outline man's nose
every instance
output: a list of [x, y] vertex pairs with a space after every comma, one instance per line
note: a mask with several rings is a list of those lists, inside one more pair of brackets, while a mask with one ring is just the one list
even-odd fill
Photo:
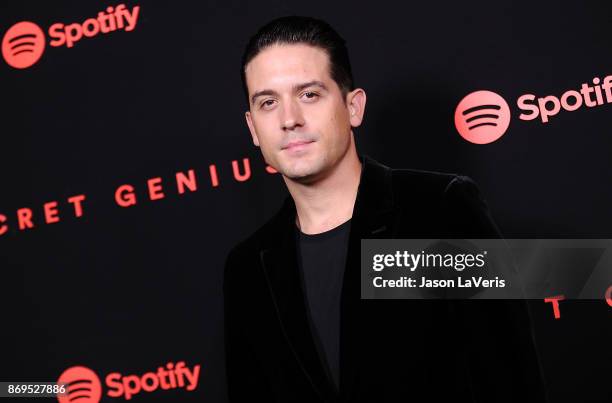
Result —
[[283, 130], [292, 130], [296, 128], [304, 125], [304, 118], [300, 107], [297, 102], [293, 101], [285, 103], [281, 109], [281, 125]]

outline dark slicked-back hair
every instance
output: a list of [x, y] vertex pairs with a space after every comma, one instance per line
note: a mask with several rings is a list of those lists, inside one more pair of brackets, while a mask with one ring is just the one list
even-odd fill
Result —
[[311, 17], [295, 16], [287, 16], [273, 20], [262, 27], [249, 41], [246, 47], [242, 58], [241, 75], [243, 87], [247, 101], [247, 106], [251, 107], [246, 83], [245, 66], [263, 50], [270, 46], [278, 44], [307, 44], [324, 50], [328, 54], [330, 65], [330, 75], [339, 87], [345, 100], [347, 93], [354, 89], [354, 85], [348, 52], [345, 41], [328, 23]]

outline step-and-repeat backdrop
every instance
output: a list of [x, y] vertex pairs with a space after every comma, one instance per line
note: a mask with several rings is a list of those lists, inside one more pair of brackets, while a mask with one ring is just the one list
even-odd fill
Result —
[[[1, 120], [0, 155], [0, 291], [2, 307], [1, 381], [88, 381], [103, 400], [226, 402], [223, 347], [222, 273], [227, 251], [275, 213], [287, 193], [281, 177], [268, 168], [251, 140], [244, 118], [245, 105], [239, 75], [241, 53], [249, 37], [264, 23], [278, 16], [293, 14], [314, 16], [329, 21], [347, 40], [357, 85], [368, 91], [365, 123], [355, 131], [358, 149], [393, 167], [457, 172], [471, 176], [479, 184], [504, 235], [509, 238], [612, 238], [612, 52], [611, 2], [396, 2], [262, 1], [156, 2], [143, 0], [122, 2], [13, 2], [1, 5], [2, 57], [0, 61]], [[612, 300], [602, 297], [588, 301], [531, 301], [535, 331], [552, 402], [610, 402]], [[496, 130], [477, 136], [467, 114], [485, 105], [498, 110]]]

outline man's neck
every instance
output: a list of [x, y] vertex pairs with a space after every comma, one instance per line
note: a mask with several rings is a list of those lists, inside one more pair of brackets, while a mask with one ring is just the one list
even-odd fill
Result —
[[295, 203], [297, 212], [296, 225], [304, 234], [316, 234], [328, 231], [351, 219], [361, 176], [362, 164], [359, 160], [356, 151], [353, 149], [348, 151], [344, 158], [340, 161], [326, 177], [312, 184], [303, 184], [289, 180], [284, 180]]

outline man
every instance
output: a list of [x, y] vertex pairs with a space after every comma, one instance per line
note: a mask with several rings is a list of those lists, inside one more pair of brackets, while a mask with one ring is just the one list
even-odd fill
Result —
[[413, 170], [393, 170], [356, 151], [353, 129], [361, 125], [366, 105], [366, 91], [354, 87], [345, 41], [325, 22], [306, 17], [286, 17], [274, 20], [259, 30], [246, 47], [241, 72], [249, 109], [245, 116], [254, 144], [260, 147], [266, 162], [281, 174], [290, 194], [279, 212], [259, 230], [231, 250], [226, 261], [224, 285], [228, 390], [231, 402], [427, 402], [431, 401], [514, 402], [544, 401], [540, 372], [526, 309], [523, 301], [365, 300], [360, 299], [360, 240], [371, 238], [496, 238], [500, 235], [475, 184], [468, 177]]

